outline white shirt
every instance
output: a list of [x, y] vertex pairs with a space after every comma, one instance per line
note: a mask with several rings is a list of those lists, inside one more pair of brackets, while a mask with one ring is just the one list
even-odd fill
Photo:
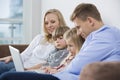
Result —
[[45, 60], [49, 54], [50, 52], [51, 51], [55, 49], [54, 45], [53, 44], [48, 42], [44, 42], [45, 38], [43, 35], [37, 35], [32, 41], [30, 44], [21, 54], [23, 62], [25, 68], [28, 68], [36, 65], [41, 63], [45, 62]]

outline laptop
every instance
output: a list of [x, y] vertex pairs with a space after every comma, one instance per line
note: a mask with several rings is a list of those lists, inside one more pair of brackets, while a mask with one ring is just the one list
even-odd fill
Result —
[[14, 63], [16, 71], [18, 71], [23, 72], [24, 70], [24, 68], [21, 57], [19, 50], [11, 46], [9, 46], [9, 49]]

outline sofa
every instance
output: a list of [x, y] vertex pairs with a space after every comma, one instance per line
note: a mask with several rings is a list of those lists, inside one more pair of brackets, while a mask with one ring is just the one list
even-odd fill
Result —
[[3, 57], [11, 55], [10, 54], [9, 47], [8, 46], [10, 45], [16, 48], [20, 51], [20, 53], [26, 49], [28, 45], [29, 44], [2, 44], [4, 45], [0, 45], [0, 58]]

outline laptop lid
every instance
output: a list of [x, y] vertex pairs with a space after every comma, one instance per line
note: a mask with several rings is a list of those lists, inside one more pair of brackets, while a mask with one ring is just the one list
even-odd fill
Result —
[[11, 46], [9, 46], [9, 48], [11, 55], [12, 56], [15, 67], [16, 71], [24, 71], [24, 68], [21, 57], [19, 50]]

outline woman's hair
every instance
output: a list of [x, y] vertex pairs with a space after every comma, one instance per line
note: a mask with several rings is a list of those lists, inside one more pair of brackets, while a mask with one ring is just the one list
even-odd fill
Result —
[[68, 26], [60, 26], [58, 27], [53, 31], [52, 36], [53, 40], [55, 40], [61, 36], [63, 36], [66, 31], [70, 29]]
[[54, 14], [58, 17], [59, 25], [60, 26], [66, 26], [65, 20], [64, 20], [63, 16], [59, 10], [55, 9], [51, 9], [47, 11], [44, 16], [44, 22], [43, 26], [44, 26], [45, 37], [48, 42], [51, 38], [52, 40], [52, 34], [49, 34], [47, 30], [46, 31], [45, 22], [46, 15], [50, 14], [50, 13]]
[[76, 7], [71, 16], [71, 21], [72, 21], [76, 18], [78, 18], [84, 21], [89, 17], [91, 17], [99, 21], [101, 21], [101, 17], [100, 14], [95, 5], [87, 3], [83, 3], [81, 4], [80, 4]]
[[84, 42], [84, 39], [80, 36], [77, 35], [77, 29], [75, 28], [73, 28], [65, 32], [64, 37], [64, 38], [67, 42], [69, 39], [69, 41], [74, 43], [76, 46], [77, 47], [76, 52], [78, 52], [79, 51], [81, 47]]

